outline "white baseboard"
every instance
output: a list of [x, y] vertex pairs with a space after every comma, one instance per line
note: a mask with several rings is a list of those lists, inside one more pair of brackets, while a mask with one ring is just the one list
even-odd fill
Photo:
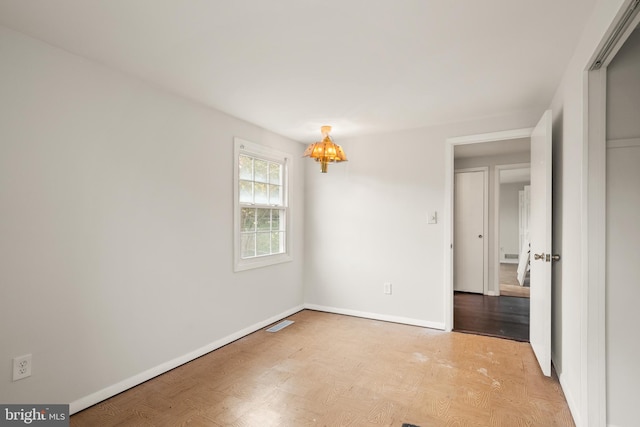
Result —
[[304, 308], [312, 310], [320, 311], [351, 316], [397, 323], [424, 327], [441, 330], [445, 330], [444, 322], [433, 322], [410, 318], [368, 312], [324, 306], [312, 304], [304, 304]]
[[558, 371], [553, 362], [555, 358], [552, 353], [552, 363], [555, 370], [558, 376], [559, 381], [566, 400], [569, 407], [570, 412], [573, 418], [576, 427], [582, 427], [583, 425], [578, 406], [576, 405], [575, 400], [572, 394], [567, 391], [571, 390], [565, 384], [564, 376]]
[[493, 291], [487, 291], [487, 295], [490, 296], [499, 296], [499, 292]]
[[148, 380], [171, 370], [232, 342], [302, 310], [304, 306], [300, 305], [245, 328], [241, 330], [181, 356], [166, 362], [112, 385], [89, 395], [81, 398], [70, 403], [70, 415], [78, 412]]

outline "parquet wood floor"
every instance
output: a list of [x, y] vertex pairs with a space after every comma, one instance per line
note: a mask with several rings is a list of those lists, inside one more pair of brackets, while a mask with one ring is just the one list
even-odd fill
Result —
[[261, 426], [401, 426], [404, 422], [420, 426], [574, 426], [572, 418], [557, 379], [547, 378], [541, 374], [529, 344], [489, 337], [437, 331], [424, 328], [305, 310], [289, 317], [295, 323], [276, 333], [259, 331], [72, 416], [70, 426]]

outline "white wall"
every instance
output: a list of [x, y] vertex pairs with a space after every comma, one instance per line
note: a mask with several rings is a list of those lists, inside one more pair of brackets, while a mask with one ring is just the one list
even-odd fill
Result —
[[489, 156], [455, 159], [454, 168], [459, 169], [477, 167], [489, 167], [489, 228], [488, 233], [489, 237], [488, 248], [488, 260], [489, 270], [488, 279], [489, 283], [488, 290], [491, 295], [499, 295], [499, 269], [498, 265], [499, 261], [495, 257], [496, 243], [494, 237], [494, 230], [499, 225], [495, 223], [495, 182], [500, 179], [496, 171], [496, 166], [514, 164], [529, 163], [530, 159], [530, 155], [527, 151], [522, 153], [517, 153]]
[[[0, 306], [0, 402], [85, 403], [166, 368], [205, 349], [298, 308], [303, 304], [302, 268], [304, 215], [303, 196], [304, 163], [296, 161], [292, 196], [294, 215], [294, 262], [236, 274], [232, 270], [233, 136], [285, 150], [300, 158], [304, 146], [247, 123], [158, 90], [145, 83], [4, 28], [0, 27]], [[28, 353], [33, 354], [33, 376], [11, 383], [11, 358]]]
[[515, 254], [519, 255], [521, 251], [520, 244], [520, 205], [519, 192], [524, 190], [525, 183], [511, 183], [507, 184], [500, 184], [499, 207], [500, 213], [499, 218], [500, 252], [500, 262], [506, 262], [517, 263], [518, 259], [504, 259], [505, 254]]
[[625, 426], [637, 424], [637, 388], [640, 381], [640, 368], [637, 362], [640, 349], [636, 326], [640, 321], [637, 305], [640, 300], [640, 288], [637, 284], [640, 276], [640, 264], [637, 257], [640, 251], [640, 135], [640, 30], [636, 29], [612, 61], [607, 70], [607, 210], [606, 323], [607, 345], [607, 419], [609, 426]]
[[[583, 250], [583, 234], [587, 229], [585, 213], [587, 191], [585, 166], [587, 148], [585, 99], [586, 77], [585, 71], [604, 36], [625, 1], [621, 0], [598, 0], [551, 104], [553, 121], [553, 253], [562, 255], [562, 260], [553, 266], [552, 325], [552, 359], [577, 426], [598, 425], [597, 419], [590, 419], [590, 404], [587, 392], [589, 372], [586, 360], [589, 343], [587, 300], [587, 263]], [[605, 242], [591, 242], [596, 245], [601, 245]]]
[[[381, 134], [343, 140], [337, 134], [333, 136], [345, 150], [350, 162], [329, 166], [328, 174], [320, 174], [319, 165], [307, 168], [305, 186], [306, 199], [305, 268], [306, 300], [308, 304], [354, 314], [373, 313], [377, 318], [398, 319], [439, 328], [444, 327], [444, 242], [443, 217], [445, 177], [445, 141], [450, 137], [530, 127], [535, 124], [541, 113], [537, 111], [464, 123]], [[438, 211], [438, 225], [427, 224], [427, 212]], [[383, 282], [393, 283], [393, 295], [383, 295]]]

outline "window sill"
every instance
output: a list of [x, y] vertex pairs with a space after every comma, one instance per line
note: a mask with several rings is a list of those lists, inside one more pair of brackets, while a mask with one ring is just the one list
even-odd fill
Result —
[[253, 269], [284, 263], [292, 261], [292, 256], [288, 254], [277, 254], [279, 255], [274, 255], [238, 260], [236, 261], [234, 267], [234, 272], [238, 272]]

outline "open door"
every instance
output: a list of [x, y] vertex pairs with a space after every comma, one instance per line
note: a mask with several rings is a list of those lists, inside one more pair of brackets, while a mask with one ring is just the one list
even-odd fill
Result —
[[530, 228], [531, 259], [530, 280], [530, 342], [543, 373], [547, 376], [551, 376], [551, 297], [552, 223], [552, 145], [551, 141], [552, 127], [552, 120], [551, 111], [547, 109], [533, 131], [531, 137], [531, 205]]

